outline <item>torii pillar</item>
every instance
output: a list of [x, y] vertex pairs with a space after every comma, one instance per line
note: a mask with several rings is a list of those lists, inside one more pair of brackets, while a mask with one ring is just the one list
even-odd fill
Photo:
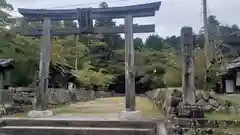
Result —
[[123, 119], [136, 119], [141, 117], [141, 113], [140, 111], [136, 111], [136, 107], [135, 86], [135, 78], [134, 59], [134, 53], [133, 34], [133, 16], [131, 15], [127, 15], [126, 17], [125, 15], [124, 21], [125, 41], [125, 110], [120, 113], [120, 118]]
[[135, 79], [134, 62], [134, 53], [133, 36], [132, 26], [133, 24], [133, 19], [131, 15], [129, 15], [125, 17], [125, 87], [126, 107], [126, 111], [136, 111], [135, 91]]
[[52, 49], [51, 34], [51, 22], [50, 18], [45, 18], [43, 21], [43, 35], [41, 49], [39, 67], [39, 89], [36, 94], [37, 94], [36, 108], [38, 111], [42, 111], [46, 109], [45, 108], [48, 99], [46, 98], [47, 96], [46, 94], [48, 90], [48, 86], [49, 70], [50, 66]]
[[48, 91], [48, 87], [49, 71], [50, 66], [52, 49], [51, 30], [51, 19], [49, 18], [44, 18], [43, 23], [42, 42], [41, 47], [39, 67], [39, 88], [36, 92], [36, 103], [33, 103], [33, 110], [28, 113], [28, 117], [33, 117], [31, 118], [39, 117], [43, 117], [52, 116], [53, 114], [53, 112], [49, 110], [44, 110], [46, 109], [46, 105], [48, 101], [47, 95], [46, 95]]

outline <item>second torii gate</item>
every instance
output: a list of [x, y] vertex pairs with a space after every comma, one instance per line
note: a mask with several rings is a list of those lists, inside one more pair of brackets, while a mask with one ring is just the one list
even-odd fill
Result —
[[[48, 88], [48, 83], [49, 67], [51, 55], [51, 51], [52, 45], [51, 40], [51, 36], [66, 35], [92, 34], [124, 33], [125, 35], [125, 79], [126, 107], [126, 111], [132, 112], [136, 111], [135, 94], [135, 82], [134, 59], [134, 52], [133, 37], [133, 33], [138, 33], [155, 32], [155, 25], [133, 25], [133, 17], [143, 17], [154, 16], [156, 11], [160, 9], [161, 2], [153, 2], [155, 3], [144, 4], [131, 6], [119, 7], [103, 8], [105, 9], [99, 8], [71, 9], [57, 10], [33, 9], [19, 9], [19, 11], [24, 17], [22, 18], [26, 21], [43, 21], [43, 28], [37, 29], [24, 29], [21, 31], [22, 35], [29, 36], [43, 36], [43, 43], [41, 52], [40, 65], [40, 72], [39, 77], [40, 79], [39, 90], [37, 93], [37, 110], [44, 110], [45, 106], [44, 100], [45, 98], [45, 94]], [[93, 27], [93, 19], [99, 19], [101, 18], [109, 18], [113, 19], [120, 18], [124, 18], [124, 26], [108, 27]], [[68, 20], [78, 20], [79, 28], [55, 29], [51, 29], [51, 20], [55, 21]]]

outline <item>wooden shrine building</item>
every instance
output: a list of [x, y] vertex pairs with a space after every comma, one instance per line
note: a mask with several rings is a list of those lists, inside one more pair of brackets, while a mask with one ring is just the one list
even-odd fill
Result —
[[230, 93], [228, 94], [235, 93], [240, 93], [240, 57], [237, 58], [230, 62], [227, 66], [227, 71], [223, 72], [221, 75], [221, 91], [220, 89], [219, 93]]
[[14, 62], [15, 63], [16, 62], [12, 59], [0, 59], [0, 89], [8, 89], [8, 88], [11, 84], [11, 71], [15, 66]]
[[78, 83], [76, 76], [72, 73], [72, 69], [73, 71], [74, 69], [75, 68], [68, 65], [60, 63], [56, 63], [55, 65], [51, 64], [50, 68], [49, 77], [49, 83], [48, 87], [51, 88], [63, 88], [68, 89], [68, 88], [70, 84], [74, 85], [75, 88]]
[[[238, 57], [228, 63], [225, 71], [222, 73], [220, 75], [221, 81], [220, 79], [221, 89], [218, 91], [216, 92], [221, 93], [240, 93], [240, 57]], [[228, 49], [228, 53], [224, 54], [227, 56], [239, 56], [240, 52], [240, 32], [238, 31], [239, 32], [234, 32], [226, 36], [226, 37], [224, 40], [224, 44]]]

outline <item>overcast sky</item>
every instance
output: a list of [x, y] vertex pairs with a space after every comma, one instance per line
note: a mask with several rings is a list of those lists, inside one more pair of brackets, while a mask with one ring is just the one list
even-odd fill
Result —
[[[174, 35], [179, 35], [181, 27], [187, 25], [192, 26], [195, 32], [198, 32], [200, 28], [203, 24], [202, 13], [202, 0], [162, 0], [162, 4], [159, 11], [156, 13], [155, 17], [138, 19], [134, 19], [134, 23], [143, 24], [156, 24], [156, 33], [163, 37]], [[224, 24], [240, 24], [240, 0], [208, 0], [208, 13], [211, 15], [216, 15], [219, 21]], [[84, 7], [98, 7], [98, 4], [94, 3], [99, 3], [102, 1], [100, 0], [45, 0], [8, 0], [13, 4], [14, 8], [26, 8], [49, 8], [63, 6], [78, 4], [82, 4], [93, 3], [88, 5], [82, 5], [78, 6], [79, 8]], [[105, 0], [110, 7], [117, 6], [121, 6], [147, 3], [159, 1], [157, 0], [115, 0]], [[135, 36], [140, 36], [144, 38], [150, 34], [139, 34]], [[122, 24], [124, 20], [116, 20], [118, 24]], [[66, 7], [69, 8], [76, 8], [76, 6]]]

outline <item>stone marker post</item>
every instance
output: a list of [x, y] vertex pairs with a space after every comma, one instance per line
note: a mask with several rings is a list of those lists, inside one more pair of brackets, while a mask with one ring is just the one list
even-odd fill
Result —
[[192, 105], [195, 105], [195, 85], [194, 64], [195, 66], [194, 59], [194, 55], [193, 36], [193, 32], [191, 27], [183, 27], [181, 30], [181, 43], [182, 61], [182, 81], [183, 97], [184, 103]]

